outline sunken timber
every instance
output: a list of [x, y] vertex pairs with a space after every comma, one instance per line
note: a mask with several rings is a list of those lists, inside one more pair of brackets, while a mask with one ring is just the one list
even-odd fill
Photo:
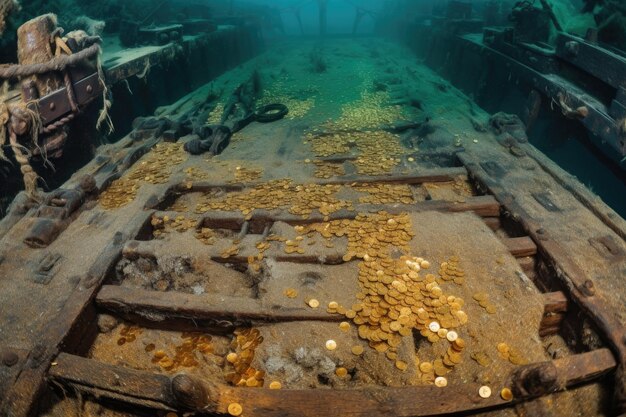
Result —
[[[447, 414], [521, 416], [619, 415], [626, 413], [626, 221], [606, 203], [534, 146], [532, 124], [544, 126], [540, 133], [574, 123], [599, 140], [593, 145], [616, 161], [624, 157], [623, 116], [626, 59], [559, 30], [555, 48], [516, 37], [513, 28], [493, 29], [470, 17], [465, 3], [451, 2], [446, 16], [398, 26], [380, 17], [380, 36], [262, 41], [260, 20], [241, 15], [134, 28], [114, 39], [81, 33], [62, 35], [53, 14], [27, 21], [18, 31], [18, 64], [0, 67], [6, 87], [0, 117], [4, 124], [2, 140], [14, 165], [13, 184], [24, 183], [0, 224], [0, 416], [160, 416], [191, 415], [274, 416], [427, 416]], [[581, 87], [580, 77], [603, 82], [602, 92], [611, 96], [610, 109]], [[496, 78], [522, 99], [491, 95], [483, 88]], [[109, 143], [98, 145], [98, 126], [117, 129]], [[79, 167], [66, 167], [81, 150], [91, 150]], [[326, 1], [319, 1], [321, 36], [325, 34]], [[557, 106], [562, 117], [547, 116], [546, 102]], [[590, 56], [607, 60], [607, 66], [592, 65]], [[358, 9], [355, 30], [367, 10]], [[60, 165], [59, 172], [48, 171], [46, 163]], [[45, 192], [40, 177], [55, 185]]]

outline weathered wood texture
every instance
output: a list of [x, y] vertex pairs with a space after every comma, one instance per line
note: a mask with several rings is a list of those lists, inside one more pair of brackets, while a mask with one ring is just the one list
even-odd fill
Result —
[[[208, 408], [227, 415], [228, 405], [234, 402], [241, 403], [245, 416], [306, 416], [315, 417], [332, 415], [377, 417], [398, 416], [428, 416], [469, 411], [475, 411], [507, 406], [568, 388], [600, 377], [615, 368], [616, 362], [611, 352], [607, 348], [575, 355], [561, 359], [518, 367], [501, 385], [493, 384], [494, 395], [484, 400], [478, 396], [479, 384], [471, 383], [450, 386], [444, 389], [432, 385], [397, 388], [374, 388], [354, 390], [277, 390], [222, 387], [208, 387], [209, 397], [212, 403]], [[172, 393], [172, 380], [167, 376], [110, 365], [72, 355], [60, 354], [56, 360], [57, 365], [51, 368], [49, 377], [58, 382], [70, 385], [75, 389], [124, 402], [133, 405], [141, 405], [164, 410], [181, 408], [181, 404]], [[507, 402], [497, 395], [500, 387], [511, 387], [515, 395], [512, 402]]]
[[147, 318], [172, 318], [194, 320], [215, 320], [215, 324], [224, 323], [231, 325], [237, 323], [294, 321], [305, 320], [316, 320], [336, 322], [346, 319], [342, 316], [308, 308], [286, 308], [279, 306], [265, 306], [253, 299], [204, 294], [198, 295], [175, 292], [161, 292], [109, 285], [103, 286], [96, 299], [98, 306], [117, 313], [130, 313]]
[[567, 311], [568, 304], [568, 300], [565, 294], [559, 291], [559, 292], [544, 293], [544, 301], [545, 303], [544, 314], [540, 324], [539, 335], [543, 337], [544, 336], [557, 333], [560, 329], [561, 324]]
[[[560, 282], [565, 292], [597, 326], [616, 354], [621, 367], [626, 365], [626, 329], [621, 321], [616, 316], [614, 293], [604, 291], [598, 292], [593, 281], [584, 272], [561, 243], [550, 236], [550, 228], [545, 227], [530, 216], [525, 208], [497, 181], [493, 179], [469, 156], [461, 154], [459, 156], [473, 178], [485, 189], [489, 190], [508, 212], [510, 216], [519, 222], [525, 231], [537, 244], [539, 254], [553, 267], [556, 277]], [[626, 413], [626, 398], [616, 398], [616, 407]], [[617, 394], [626, 388], [626, 380], [616, 380]]]
[[519, 258], [523, 257], [532, 256], [537, 253], [537, 247], [533, 241], [533, 240], [526, 236], [527, 237], [519, 237], [503, 239], [503, 242], [507, 247], [513, 256]]

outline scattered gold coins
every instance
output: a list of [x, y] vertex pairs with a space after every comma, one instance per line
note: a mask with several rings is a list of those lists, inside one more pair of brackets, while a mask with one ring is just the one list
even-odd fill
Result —
[[496, 345], [496, 348], [499, 354], [502, 359], [510, 361], [512, 364], [519, 365], [527, 363], [527, 362], [519, 351], [509, 346], [505, 343], [501, 342]]
[[434, 382], [437, 387], [446, 387], [448, 383], [447, 379], [445, 377], [439, 376], [440, 377], [436, 377]]
[[233, 256], [237, 255], [239, 252], [239, 247], [236, 245], [232, 245], [232, 246], [224, 250], [221, 254], [221, 258], [226, 259]]
[[277, 390], [282, 388], [282, 384], [278, 381], [272, 381], [269, 385], [269, 389]]
[[513, 399], [513, 395], [512, 391], [508, 388], [506, 388], [506, 387], [502, 389], [500, 393], [502, 399], [506, 401], [510, 401]]
[[484, 308], [487, 313], [491, 314], [495, 314], [496, 312], [496, 306], [492, 303], [490, 301], [488, 297], [488, 294], [484, 293], [477, 293], [473, 295], [473, 299], [482, 307]]
[[241, 415], [243, 411], [243, 410], [242, 406], [238, 403], [230, 403], [228, 406], [228, 413], [233, 416], [236, 417]]
[[180, 335], [183, 341], [181, 345], [175, 347], [175, 353], [172, 357], [163, 350], [155, 350], [153, 354], [152, 363], [158, 364], [164, 370], [170, 372], [182, 367], [190, 368], [199, 366], [197, 353], [204, 355], [213, 354], [214, 348], [211, 342], [212, 336], [194, 332], [192, 333], [184, 332]]
[[336, 349], [337, 347], [337, 343], [333, 340], [327, 340], [325, 344], [326, 349], [332, 351]]
[[349, 323], [344, 321], [339, 324], [339, 328], [343, 331], [345, 332], [349, 331], [350, 327], [350, 325]]
[[308, 305], [312, 308], [318, 308], [320, 304], [318, 300], [314, 299], [310, 299], [308, 302]]
[[485, 399], [490, 397], [492, 392], [490, 387], [488, 386], [481, 386], [478, 392], [480, 397]]
[[314, 162], [316, 169], [314, 175], [316, 178], [327, 179], [337, 176], [341, 176], [345, 175], [345, 170], [343, 164], [334, 162], [328, 162], [320, 160], [315, 160]]
[[234, 175], [235, 179], [227, 182], [232, 183], [238, 183], [251, 182], [260, 179], [264, 171], [261, 169], [245, 168], [247, 167], [236, 166], [234, 170]]

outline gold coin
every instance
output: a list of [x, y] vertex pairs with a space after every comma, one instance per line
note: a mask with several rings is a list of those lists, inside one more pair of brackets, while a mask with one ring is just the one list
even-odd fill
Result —
[[446, 387], [448, 382], [446, 378], [442, 376], [440, 376], [435, 378], [435, 385], [438, 387]]
[[308, 305], [312, 308], [318, 308], [320, 304], [318, 300], [316, 299], [311, 299], [308, 301]]
[[287, 288], [289, 289], [284, 290], [283, 294], [289, 298], [293, 298], [297, 297], [298, 293], [297, 290], [296, 290], [292, 288]]
[[226, 356], [226, 360], [230, 363], [234, 363], [233, 364], [237, 361], [238, 357], [238, 356], [236, 353], [232, 352]]
[[478, 392], [480, 397], [485, 399], [490, 397], [491, 395], [491, 391], [490, 387], [486, 386], [481, 386]]
[[363, 347], [359, 345], [356, 345], [351, 348], [351, 352], [355, 355], [359, 356], [359, 355], [363, 354], [364, 350]]
[[281, 389], [283, 386], [284, 385], [277, 381], [273, 381], [271, 382], [270, 383], [270, 389]]
[[464, 339], [458, 338], [452, 343], [452, 346], [455, 350], [460, 351], [464, 349], [465, 345]]
[[346, 368], [342, 367], [340, 367], [335, 370], [335, 374], [339, 377], [342, 378], [346, 376], [347, 376], [348, 372]]
[[228, 405], [228, 413], [231, 415], [236, 417], [241, 415], [243, 411], [243, 410], [242, 406], [238, 403], [232, 403]]
[[510, 401], [513, 399], [513, 395], [512, 391], [508, 388], [503, 388], [500, 394], [502, 399], [506, 401]]
[[340, 306], [339, 305], [337, 302], [333, 301], [330, 301], [332, 302], [329, 302], [328, 307], [330, 309], [336, 309]]
[[505, 353], [509, 352], [509, 346], [505, 343], [498, 343], [497, 348], [497, 350], [501, 353]]
[[337, 347], [337, 343], [333, 340], [328, 340], [325, 344], [327, 350], [331, 350], [331, 351], [336, 349]]
[[408, 365], [406, 362], [399, 360], [395, 362], [395, 364], [396, 368], [402, 371], [404, 371], [407, 369]]
[[451, 342], [453, 342], [458, 339], [458, 334], [454, 331], [448, 331], [446, 335], [446, 339]]
[[339, 328], [343, 331], [346, 332], [350, 329], [350, 325], [349, 323], [344, 321], [339, 324]]
[[439, 323], [434, 321], [430, 323], [428, 327], [431, 332], [435, 333], [439, 331], [440, 327]]
[[429, 362], [421, 362], [419, 366], [421, 372], [426, 373], [428, 373], [432, 372], [433, 368], [431, 363]]

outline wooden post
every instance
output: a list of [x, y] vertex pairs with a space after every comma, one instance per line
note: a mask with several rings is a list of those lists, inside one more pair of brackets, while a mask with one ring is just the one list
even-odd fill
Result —
[[[54, 51], [52, 48], [52, 39], [54, 32], [57, 28], [57, 17], [53, 14], [46, 14], [28, 21], [18, 28], [17, 34], [18, 40], [18, 62], [24, 65], [46, 63], [54, 57]], [[57, 73], [49, 73], [42, 75], [35, 75], [24, 80], [23, 83], [30, 83], [31, 79], [34, 83], [39, 97], [43, 97], [49, 93], [62, 87], [63, 85], [63, 78]]]

